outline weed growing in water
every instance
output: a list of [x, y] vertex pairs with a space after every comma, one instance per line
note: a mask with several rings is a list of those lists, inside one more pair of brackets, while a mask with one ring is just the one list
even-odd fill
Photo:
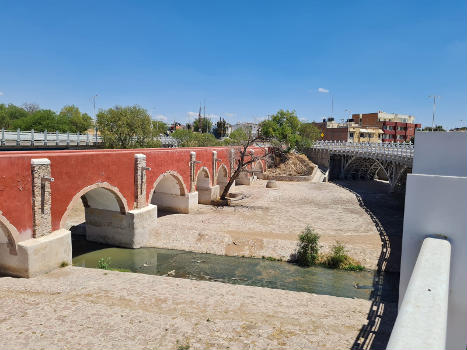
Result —
[[110, 257], [106, 257], [106, 258], [103, 257], [99, 259], [97, 263], [97, 268], [106, 270], [110, 270], [110, 265], [111, 259]]

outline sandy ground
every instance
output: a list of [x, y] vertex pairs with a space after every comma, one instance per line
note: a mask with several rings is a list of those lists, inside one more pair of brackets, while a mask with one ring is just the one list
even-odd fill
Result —
[[339, 349], [351, 348], [360, 329], [365, 323], [371, 302], [367, 300], [342, 298], [272, 289], [127, 273], [72, 267], [67, 267], [33, 279], [0, 278], [0, 349], [175, 349], [187, 344], [192, 349]]
[[367, 268], [375, 269], [381, 249], [381, 238], [370, 217], [359, 204], [354, 194], [332, 183], [286, 182], [278, 182], [279, 189], [265, 189], [266, 181], [258, 180], [250, 186], [237, 186], [234, 192], [242, 192], [247, 198], [233, 202], [233, 207], [216, 207], [201, 205], [198, 211], [190, 215], [172, 214], [159, 217], [157, 226], [151, 236], [148, 246], [186, 250], [218, 254], [261, 257], [266, 256], [287, 260], [295, 252], [299, 233], [308, 225], [321, 235], [320, 242], [322, 251], [326, 253], [337, 240], [344, 243], [350, 255], [361, 262]]
[[[371, 300], [353, 299], [255, 287], [128, 273], [69, 267], [32, 279], [0, 278], [0, 349], [180, 349], [184, 346], [191, 349], [357, 349], [384, 348], [395, 317], [397, 301], [374, 295]], [[233, 255], [281, 257], [287, 259], [296, 247], [298, 235], [308, 224], [321, 235], [322, 250], [326, 250], [337, 240], [344, 242], [350, 254], [368, 267], [375, 268], [381, 253], [381, 242], [377, 227], [356, 194], [335, 184], [327, 183], [299, 183], [279, 182], [279, 189], [265, 189], [265, 181], [260, 180], [249, 186], [238, 186], [235, 191], [246, 195], [231, 207], [219, 208], [201, 205], [197, 212], [189, 215], [171, 214], [161, 216], [148, 244], [152, 246]], [[378, 217], [391, 219], [382, 223], [397, 233], [401, 226], [398, 205], [380, 206], [388, 196], [375, 189], [364, 202], [378, 210]], [[83, 208], [76, 207], [69, 224], [77, 224], [83, 221]], [[356, 191], [364, 197], [369, 187], [362, 182]]]

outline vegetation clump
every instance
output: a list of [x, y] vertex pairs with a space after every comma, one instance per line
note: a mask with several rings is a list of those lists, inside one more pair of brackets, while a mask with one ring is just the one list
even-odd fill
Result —
[[299, 241], [297, 253], [297, 263], [301, 266], [311, 266], [316, 264], [318, 260], [319, 256], [319, 248], [318, 243], [320, 238], [319, 234], [315, 233], [310, 226], [306, 226], [304, 230], [299, 236]]
[[337, 241], [335, 245], [333, 245], [331, 249], [331, 253], [328, 254], [322, 257], [321, 264], [328, 267], [352, 271], [361, 271], [365, 268], [349, 256], [347, 255], [345, 247], [341, 242]]
[[315, 265], [320, 265], [325, 267], [353, 271], [361, 271], [365, 269], [359, 262], [349, 256], [346, 252], [346, 248], [341, 242], [337, 241], [335, 245], [332, 246], [330, 253], [324, 254], [319, 254], [319, 234], [315, 233], [308, 225], [303, 232], [299, 236], [299, 241], [296, 256], [296, 263], [301, 266], [307, 267]]
[[97, 268], [106, 270], [110, 270], [111, 269], [110, 266], [111, 259], [110, 257], [106, 257], [106, 258], [103, 257], [99, 259], [97, 263]]

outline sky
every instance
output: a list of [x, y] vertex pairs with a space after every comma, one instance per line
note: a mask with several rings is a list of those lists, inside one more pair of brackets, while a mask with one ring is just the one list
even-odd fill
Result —
[[282, 108], [296, 111], [300, 118], [310, 121], [331, 115], [331, 100], [333, 100], [333, 115], [336, 119], [347, 118], [349, 113], [390, 112], [414, 115], [419, 123], [431, 125], [433, 102], [429, 95], [440, 96], [437, 105], [436, 124], [442, 124], [449, 128], [466, 125], [467, 106], [466, 4], [465, 0], [431, 1], [384, 0], [298, 1], [293, 0], [169, 1], [40, 1], [0, 0], [0, 103], [22, 104], [28, 102], [58, 111], [66, 104], [73, 104], [93, 116], [92, 96], [96, 95], [96, 109], [135, 104], [145, 107], [154, 119], [187, 122], [197, 114], [201, 104], [206, 106], [206, 114], [215, 119], [221, 116], [231, 123], [242, 121], [258, 121]]

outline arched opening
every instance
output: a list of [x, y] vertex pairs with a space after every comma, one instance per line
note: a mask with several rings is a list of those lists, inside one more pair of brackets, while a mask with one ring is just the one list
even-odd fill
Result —
[[211, 180], [209, 172], [206, 167], [202, 167], [198, 172], [196, 178], [196, 189], [198, 193], [198, 203], [203, 204], [211, 204], [211, 202], [219, 197], [219, 186], [211, 186]]
[[254, 176], [257, 178], [262, 179], [262, 174], [264, 173], [264, 169], [263, 164], [259, 159], [254, 165], [253, 170]]
[[101, 244], [92, 244], [86, 241], [103, 243], [105, 244], [118, 245], [118, 238], [114, 239], [120, 234], [115, 226], [116, 222], [124, 222], [123, 218], [127, 212], [128, 208], [126, 200], [117, 188], [107, 183], [96, 183], [81, 190], [74, 196], [61, 219], [60, 228], [71, 230], [72, 238], [72, 252], [73, 256], [80, 255], [90, 251], [103, 248]]
[[[229, 180], [228, 172], [227, 167], [223, 164], [218, 168], [217, 179], [216, 184], [219, 185], [219, 193], [221, 194], [224, 190], [224, 189], [227, 184]], [[233, 188], [234, 184], [232, 184], [231, 189]]]
[[18, 241], [18, 233], [15, 227], [9, 223], [9, 222], [4, 216], [0, 215], [0, 256], [7, 254], [16, 255], [17, 251], [16, 249], [16, 245]]
[[169, 171], [159, 176], [159, 177], [155, 182], [151, 193], [150, 202], [158, 207], [158, 216], [162, 216], [171, 213], [186, 213], [186, 188], [181, 177], [177, 172]]

